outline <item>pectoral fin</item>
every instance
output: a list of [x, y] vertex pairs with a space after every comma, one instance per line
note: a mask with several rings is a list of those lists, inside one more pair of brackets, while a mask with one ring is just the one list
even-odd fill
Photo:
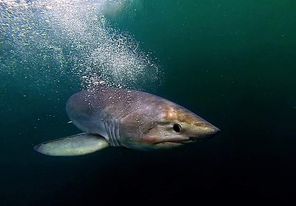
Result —
[[103, 137], [91, 134], [84, 133], [80, 133], [75, 135], [55, 140], [47, 142], [45, 142], [35, 146], [34, 149], [39, 152], [46, 155], [53, 156], [75, 156], [88, 154], [100, 150], [109, 146], [108, 142], [103, 138]]

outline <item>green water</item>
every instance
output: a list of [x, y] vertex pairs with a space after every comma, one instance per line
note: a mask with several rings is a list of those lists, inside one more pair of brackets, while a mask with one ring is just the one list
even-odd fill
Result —
[[159, 69], [158, 78], [145, 82], [144, 76], [140, 76], [134, 88], [151, 92], [169, 99], [190, 109], [219, 127], [223, 131], [218, 136], [205, 142], [170, 151], [148, 152], [133, 151], [122, 148], [111, 148], [86, 156], [71, 158], [57, 158], [42, 156], [32, 150], [33, 145], [52, 138], [64, 136], [79, 132], [73, 125], [69, 124], [65, 111], [65, 103], [69, 96], [81, 89], [80, 73], [71, 69], [78, 63], [70, 58], [74, 55], [82, 57], [89, 46], [74, 49], [51, 33], [48, 38], [54, 41], [53, 45], [60, 45], [64, 55], [62, 59], [52, 59], [56, 50], [30, 46], [23, 52], [16, 51], [23, 45], [13, 46], [4, 25], [0, 25], [0, 81], [0, 128], [1, 132], [0, 149], [0, 205], [102, 205], [106, 203], [139, 203], [148, 201], [154, 204], [160, 200], [169, 202], [193, 201], [194, 205], [204, 201], [208, 202], [255, 203], [265, 203], [275, 199], [283, 204], [289, 203], [294, 192], [295, 181], [296, 139], [296, 2], [291, 0], [230, 1], [212, 0], [136, 0], [116, 15], [106, 14], [110, 27], [130, 34], [144, 54], [149, 54]]

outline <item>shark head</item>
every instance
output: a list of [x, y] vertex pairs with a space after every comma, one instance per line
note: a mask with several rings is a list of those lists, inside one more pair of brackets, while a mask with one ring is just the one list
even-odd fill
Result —
[[220, 129], [205, 120], [192, 112], [172, 102], [163, 99], [160, 101], [156, 101], [150, 102], [142, 109], [137, 110], [125, 118], [123, 122], [128, 123], [121, 130], [126, 133], [124, 135], [128, 146], [136, 147], [138, 149], [150, 149], [171, 148], [194, 142], [211, 137], [218, 133]]

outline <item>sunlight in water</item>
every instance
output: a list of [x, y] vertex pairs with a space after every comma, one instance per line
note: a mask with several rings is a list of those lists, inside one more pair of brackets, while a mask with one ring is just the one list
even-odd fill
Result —
[[[100, 82], [104, 82], [109, 85], [120, 87], [141, 87], [145, 84], [158, 82], [159, 69], [151, 55], [143, 51], [139, 47], [139, 43], [130, 35], [119, 31], [111, 26], [106, 17], [107, 14], [116, 15], [125, 9], [129, 9], [133, 4], [133, 0], [39, 0], [35, 1], [31, 0], [0, 0], [0, 31], [1, 29], [0, 39], [1, 47], [10, 47], [9, 51], [1, 63], [1, 70], [10, 74], [19, 75], [21, 74], [34, 80], [39, 85], [49, 81], [58, 83], [61, 76], [66, 76], [70, 75], [79, 77], [83, 86], [87, 88], [91, 88]], [[22, 68], [16, 68], [15, 65], [19, 60], [22, 64]]]

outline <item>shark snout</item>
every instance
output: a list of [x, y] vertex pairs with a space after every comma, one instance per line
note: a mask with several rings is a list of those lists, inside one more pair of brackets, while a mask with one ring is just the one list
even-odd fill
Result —
[[195, 135], [189, 138], [192, 140], [194, 140], [204, 138], [211, 138], [215, 136], [216, 135], [222, 131], [217, 127], [213, 125], [209, 124], [201, 126], [197, 129], [197, 133], [195, 137]]
[[217, 127], [212, 125], [210, 127], [209, 125], [206, 129], [205, 134], [207, 136], [213, 136], [221, 132], [221, 130]]

